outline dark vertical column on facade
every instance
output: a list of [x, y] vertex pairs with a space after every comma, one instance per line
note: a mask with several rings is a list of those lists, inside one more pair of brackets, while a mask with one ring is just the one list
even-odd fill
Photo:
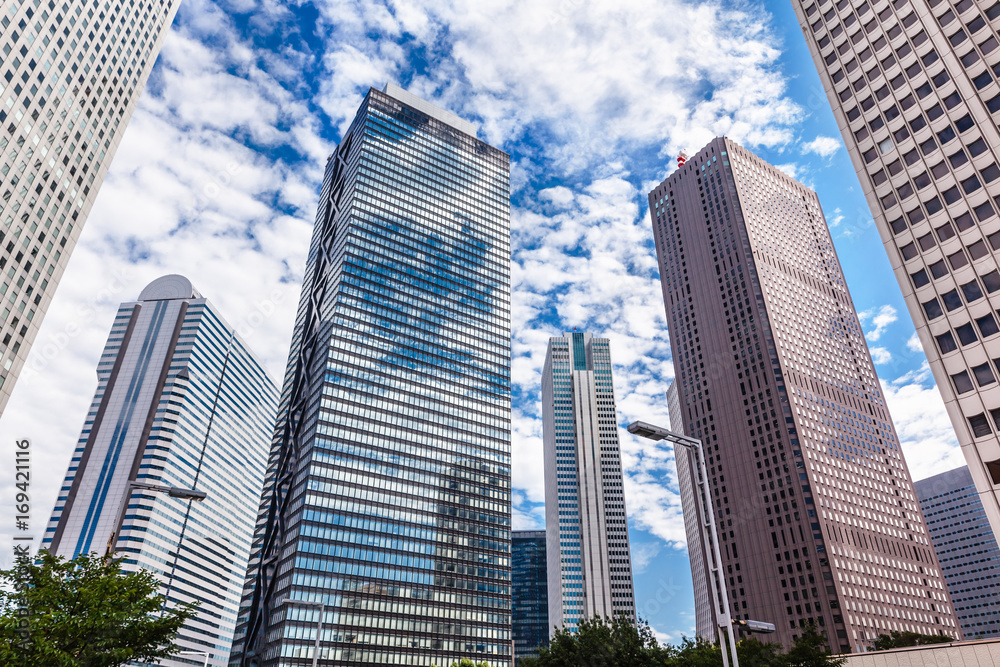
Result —
[[512, 536], [512, 636], [514, 648], [515, 665], [524, 657], [535, 656], [535, 648], [548, 645], [549, 633], [547, 586], [546, 531], [513, 531]]

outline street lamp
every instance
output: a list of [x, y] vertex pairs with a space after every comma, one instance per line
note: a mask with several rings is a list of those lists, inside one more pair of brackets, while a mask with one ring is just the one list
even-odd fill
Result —
[[[710, 491], [708, 487], [708, 478], [701, 440], [673, 433], [667, 429], [639, 421], [628, 424], [627, 429], [630, 433], [656, 441], [667, 440], [675, 445], [687, 448], [694, 453], [698, 469], [697, 482], [702, 498], [702, 517], [700, 521], [703, 537], [708, 547], [708, 564], [711, 576], [715, 584], [709, 587], [716, 617], [716, 627], [726, 635], [732, 656], [733, 667], [739, 667], [734, 629], [734, 622], [730, 613], [726, 583], [721, 567], [721, 557], [714, 510]], [[725, 646], [721, 646], [724, 667], [730, 667]]]
[[318, 607], [320, 612], [317, 627], [317, 631], [313, 656], [312, 667], [317, 667], [320, 648], [320, 639], [322, 631], [323, 618], [327, 605], [321, 602], [300, 600], [292, 600], [286, 597], [281, 604], [289, 604]]
[[106, 556], [110, 556], [113, 552], [119, 536], [132, 492], [135, 489], [166, 493], [172, 497], [196, 501], [203, 501], [206, 497], [206, 492], [198, 490], [155, 484], [133, 480], [129, 480], [123, 497], [114, 530], [109, 539], [106, 551]]
[[203, 667], [208, 667], [209, 653], [206, 651], [185, 651], [175, 654], [180, 656], [189, 655], [203, 655], [205, 659]]

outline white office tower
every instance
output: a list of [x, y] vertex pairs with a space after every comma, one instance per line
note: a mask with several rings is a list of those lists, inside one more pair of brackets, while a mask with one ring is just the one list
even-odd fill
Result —
[[[43, 540], [43, 546], [68, 559], [82, 553], [106, 554], [110, 545], [128, 571], [147, 569], [155, 574], [168, 605], [199, 601], [198, 613], [183, 626], [176, 642], [187, 655], [163, 660], [159, 665], [227, 665], [235, 627], [277, 405], [277, 387], [249, 349], [206, 299], [182, 276], [168, 275], [151, 282], [135, 301], [121, 304], [97, 369], [98, 387]], [[201, 491], [206, 496], [200, 503], [155, 491], [149, 486]]]
[[98, 0], [5, 0], [0, 6], [0, 241], [0, 413], [2, 413], [128, 122], [153, 65], [180, 0], [133, 0], [129, 2]]
[[793, 5], [875, 221], [994, 532], [1000, 533], [1000, 329], [996, 315], [1000, 304], [1000, 130], [997, 119], [1000, 112], [1000, 5], [993, 0], [879, 0], [873, 1], [793, 0]]
[[550, 339], [542, 380], [544, 460], [545, 474], [549, 625], [575, 631], [582, 619], [623, 613], [635, 618], [635, 607], [610, 354], [608, 340], [576, 332]]

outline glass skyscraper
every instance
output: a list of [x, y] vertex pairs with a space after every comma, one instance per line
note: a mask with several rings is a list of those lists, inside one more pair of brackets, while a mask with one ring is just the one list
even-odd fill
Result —
[[[98, 387], [43, 540], [43, 546], [66, 558], [93, 551], [103, 555], [110, 547], [122, 557], [125, 570], [145, 569], [155, 573], [168, 605], [194, 601], [201, 603], [197, 615], [184, 625], [177, 641], [183, 651], [206, 651], [213, 667], [227, 665], [242, 590], [278, 396], [277, 386], [230, 326], [184, 277], [170, 274], [151, 282], [135, 301], [121, 304], [97, 369]], [[134, 486], [134, 482], [205, 491], [204, 501], [193, 502]], [[158, 664], [176, 666], [193, 663], [191, 657], [167, 659]]]
[[513, 531], [512, 536], [512, 630], [515, 664], [522, 658], [536, 656], [535, 649], [548, 644], [549, 636], [547, 587], [546, 531]]
[[510, 220], [508, 155], [478, 140], [471, 124], [391, 84], [382, 92], [371, 88], [326, 169], [271, 452], [232, 665], [311, 665], [320, 624], [320, 665], [448, 665], [465, 657], [510, 666]]
[[75, 0], [69, 3], [32, 0], [7, 0], [0, 5], [0, 239], [0, 409], [2, 414], [70, 255], [76, 243], [178, 7], [180, 0]]
[[963, 466], [916, 482], [915, 487], [955, 610], [965, 640], [1000, 637], [1000, 548], [991, 528], [968, 467]]
[[542, 400], [548, 578], [549, 626], [575, 631], [581, 620], [596, 616], [607, 617], [623, 613], [635, 618], [635, 606], [612, 374], [609, 340], [575, 332], [550, 339], [542, 379]]

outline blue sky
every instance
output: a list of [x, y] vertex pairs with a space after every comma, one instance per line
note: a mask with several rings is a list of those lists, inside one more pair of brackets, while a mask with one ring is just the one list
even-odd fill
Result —
[[[611, 339], [620, 423], [638, 419], [667, 424], [664, 392], [673, 374], [645, 196], [670, 171], [678, 150], [696, 151], [717, 134], [726, 134], [818, 191], [915, 478], [964, 464], [879, 238], [789, 3], [691, 2], [684, 0], [485, 0], [476, 4], [441, 0], [277, 2], [273, 0], [185, 0], [129, 128], [0, 426], [0, 455], [9, 456], [14, 438], [33, 439], [36, 470], [52, 471], [36, 483], [33, 526], [41, 534], [97, 383], [94, 371], [118, 303], [135, 298], [145, 283], [164, 273], [184, 273], [237, 328], [281, 381], [323, 165], [368, 89], [390, 80], [480, 125], [480, 136], [512, 155], [514, 475], [516, 528], [543, 525], [539, 375], [548, 337], [576, 327]], [[671, 452], [621, 433], [639, 612], [664, 639], [675, 641], [694, 630], [690, 580]], [[13, 495], [5, 484], [0, 503], [9, 510]]]

